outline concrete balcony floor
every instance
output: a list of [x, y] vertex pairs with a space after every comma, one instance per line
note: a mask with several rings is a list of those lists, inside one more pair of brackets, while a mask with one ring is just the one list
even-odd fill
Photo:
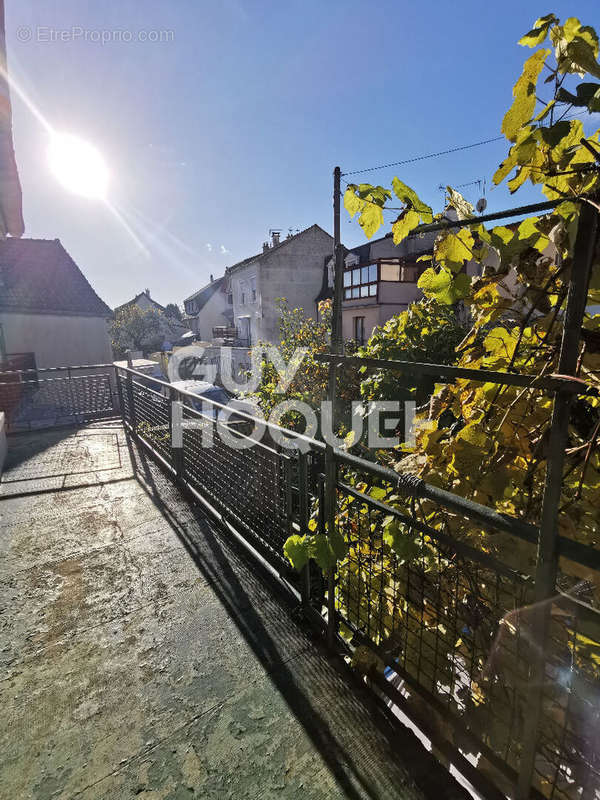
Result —
[[338, 660], [329, 657], [320, 641], [293, 621], [291, 601], [239, 542], [186, 500], [166, 476], [126, 438], [118, 422], [12, 436], [0, 496], [0, 798], [166, 799], [177, 798], [461, 798], [466, 794], [408, 730], [394, 724]]

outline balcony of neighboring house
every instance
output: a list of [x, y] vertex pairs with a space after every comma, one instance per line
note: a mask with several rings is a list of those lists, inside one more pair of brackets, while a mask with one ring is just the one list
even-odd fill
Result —
[[373, 328], [384, 323], [391, 317], [405, 310], [411, 303], [420, 298], [421, 293], [416, 283], [421, 272], [421, 266], [414, 261], [397, 258], [387, 258], [361, 264], [347, 263], [344, 270], [344, 285], [342, 309], [344, 338], [354, 340], [359, 344], [365, 344], [372, 332]]

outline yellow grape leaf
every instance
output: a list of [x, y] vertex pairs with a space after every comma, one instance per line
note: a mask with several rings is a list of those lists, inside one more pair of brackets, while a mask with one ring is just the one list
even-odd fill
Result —
[[525, 63], [522, 74], [517, 81], [513, 90], [514, 101], [512, 106], [505, 114], [502, 125], [502, 131], [510, 141], [516, 141], [519, 130], [532, 118], [536, 103], [536, 85], [545, 60], [550, 54], [550, 50], [546, 49], [537, 50]]

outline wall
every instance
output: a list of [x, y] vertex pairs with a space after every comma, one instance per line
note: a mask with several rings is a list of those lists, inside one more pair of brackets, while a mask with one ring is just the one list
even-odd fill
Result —
[[392, 317], [407, 310], [408, 304], [404, 303], [399, 304], [379, 305], [375, 304], [350, 307], [345, 303], [342, 312], [342, 327], [344, 339], [350, 339], [354, 338], [354, 326], [353, 317], [362, 316], [366, 319], [364, 320], [365, 343], [370, 336], [374, 327], [383, 325], [388, 320]]
[[66, 366], [106, 363], [111, 363], [113, 359], [107, 320], [101, 317], [52, 315], [48, 314], [27, 314], [0, 312], [0, 320], [3, 330], [7, 353], [34, 352], [37, 367]]
[[135, 305], [141, 309], [142, 311], [146, 311], [150, 310], [159, 311], [152, 299], [148, 297], [144, 292], [137, 299]]
[[[233, 274], [235, 324], [239, 326], [239, 316], [250, 315], [252, 339], [254, 343], [259, 339], [274, 343], [280, 341], [279, 314], [275, 302], [277, 298], [286, 297], [291, 308], [302, 307], [307, 316], [316, 317], [315, 299], [321, 289], [325, 256], [331, 254], [333, 247], [333, 238], [317, 226], [313, 226], [307, 230], [258, 257], [254, 262], [235, 270]], [[239, 302], [239, 294], [236, 290], [240, 280], [249, 280], [255, 274], [257, 281], [257, 299], [255, 303], [248, 302], [242, 307]]]
[[6, 417], [4, 412], [0, 411], [0, 478], [2, 475], [2, 471], [7, 452], [6, 424]]
[[[235, 270], [231, 280], [233, 299], [234, 323], [241, 337], [244, 337], [243, 325], [240, 321], [240, 317], [249, 318], [251, 344], [256, 344], [259, 339], [263, 339], [262, 330], [262, 321], [263, 299], [261, 294], [262, 286], [262, 262], [255, 261], [250, 264]], [[250, 283], [252, 278], [256, 278], [256, 299], [252, 302], [251, 288]], [[244, 304], [241, 303], [242, 286], [245, 286], [246, 299]]]
[[212, 331], [213, 327], [230, 325], [229, 320], [223, 315], [228, 307], [226, 295], [221, 289], [217, 289], [194, 318], [191, 321], [192, 329], [199, 339], [206, 341], [212, 341], [213, 337]]

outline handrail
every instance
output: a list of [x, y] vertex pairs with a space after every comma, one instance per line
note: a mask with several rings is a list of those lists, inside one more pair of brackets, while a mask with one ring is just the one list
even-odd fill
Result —
[[[461, 514], [470, 520], [490, 529], [505, 532], [533, 545], [538, 544], [539, 530], [537, 526], [470, 500], [428, 483], [414, 474], [398, 472], [335, 447], [332, 451], [333, 457], [337, 462], [346, 464], [360, 471], [374, 475], [392, 484], [406, 497], [428, 499], [448, 510]], [[562, 556], [591, 568], [600, 569], [600, 550], [560, 535], [558, 539], [559, 552]], [[265, 420], [261, 420], [269, 430], [275, 430], [308, 444], [313, 451], [323, 452], [327, 449], [325, 443], [311, 438]], [[117, 367], [117, 369], [151, 380], [173, 392], [197, 401], [199, 396], [156, 378], [145, 375], [127, 367]], [[257, 418], [237, 409], [233, 409], [236, 415], [256, 424]], [[201, 398], [207, 402], [219, 408], [231, 411], [230, 407], [208, 398]]]
[[128, 367], [118, 366], [116, 369], [154, 382], [158, 385], [166, 388], [171, 394], [174, 392], [181, 396], [188, 397], [193, 400], [198, 401], [198, 399], [209, 403], [218, 408], [232, 412], [238, 416], [254, 423], [259, 419], [269, 430], [275, 430], [287, 436], [291, 436], [298, 440], [307, 443], [312, 449], [325, 451], [325, 444], [300, 433], [288, 429], [264, 419], [260, 419], [237, 408], [233, 409], [229, 406], [216, 401], [173, 386], [173, 384], [166, 382], [154, 377], [143, 374], [138, 371]]
[[0, 370], [0, 375], [49, 372], [97, 369], [107, 369], [105, 368], [115, 369], [115, 365], [112, 363], [104, 363], [102, 364], [80, 365], [70, 366], [48, 367], [29, 368], [22, 370]]
[[334, 455], [337, 460], [364, 471], [374, 474], [396, 486], [405, 496], [432, 500], [450, 510], [460, 512], [470, 519], [497, 530], [508, 532], [533, 544], [537, 543], [538, 533], [537, 527], [513, 517], [498, 512], [488, 507], [427, 483], [419, 477], [409, 473], [400, 473], [335, 448]]
[[553, 375], [543, 376], [467, 368], [429, 363], [348, 356], [326, 353], [318, 353], [314, 357], [317, 361], [328, 362], [345, 365], [428, 375], [435, 377], [452, 379], [463, 378], [484, 383], [488, 382], [534, 389], [555, 391], [560, 390], [588, 396], [598, 396], [600, 392], [596, 387], [589, 386], [583, 381], [571, 376]]

